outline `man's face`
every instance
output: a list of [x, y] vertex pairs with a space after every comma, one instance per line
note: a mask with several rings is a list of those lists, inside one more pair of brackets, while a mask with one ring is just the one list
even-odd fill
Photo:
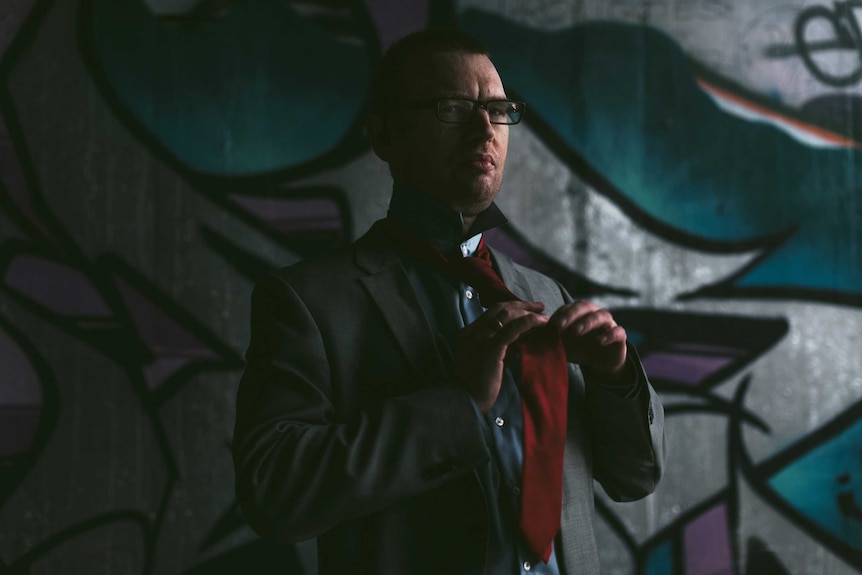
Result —
[[[479, 108], [470, 122], [461, 124], [439, 122], [435, 108], [397, 111], [388, 121], [391, 137], [384, 158], [389, 164], [395, 182], [431, 196], [468, 216], [478, 214], [494, 200], [501, 186], [508, 146], [508, 125], [490, 124], [487, 112]], [[432, 98], [459, 97], [482, 101], [507, 98], [500, 78], [492, 62], [486, 56], [457, 52], [427, 54], [414, 58], [405, 72], [402, 87], [402, 101], [407, 101]]]

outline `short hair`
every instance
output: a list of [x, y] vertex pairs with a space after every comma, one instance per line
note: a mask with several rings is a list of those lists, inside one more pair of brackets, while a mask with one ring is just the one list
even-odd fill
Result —
[[449, 28], [432, 28], [411, 34], [392, 44], [382, 57], [372, 77], [370, 93], [370, 112], [377, 113], [384, 111], [388, 105], [397, 100], [400, 83], [404, 76], [404, 66], [412, 58], [422, 55], [436, 53], [457, 52], [488, 56], [488, 51], [480, 41], [463, 31]]

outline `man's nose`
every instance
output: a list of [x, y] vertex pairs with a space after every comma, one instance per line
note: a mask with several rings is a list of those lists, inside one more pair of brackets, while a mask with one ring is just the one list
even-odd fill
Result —
[[478, 104], [470, 123], [471, 127], [475, 132], [477, 134], [484, 136], [486, 140], [490, 140], [495, 135], [494, 124], [491, 123], [489, 113], [484, 104]]

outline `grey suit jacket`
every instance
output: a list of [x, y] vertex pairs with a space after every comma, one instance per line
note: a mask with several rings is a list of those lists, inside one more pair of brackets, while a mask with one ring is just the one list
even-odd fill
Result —
[[[252, 336], [237, 399], [237, 417], [233, 446], [238, 500], [250, 525], [261, 535], [294, 541], [317, 536], [320, 574], [484, 574], [488, 524], [484, 496], [475, 469], [491, 456], [468, 393], [447, 379], [447, 367], [396, 251], [378, 225], [350, 248], [316, 261], [302, 263], [269, 276], [256, 287], [252, 300]], [[599, 572], [594, 531], [593, 479], [597, 479], [611, 498], [622, 501], [640, 498], [652, 492], [662, 473], [664, 457], [663, 410], [652, 388], [636, 399], [624, 399], [597, 386], [585, 384], [578, 366], [571, 366], [561, 531], [556, 544], [558, 559], [565, 574]], [[503, 280], [518, 297], [545, 302], [552, 312], [569, 298], [554, 280], [517, 265], [500, 253], [491, 252]]]

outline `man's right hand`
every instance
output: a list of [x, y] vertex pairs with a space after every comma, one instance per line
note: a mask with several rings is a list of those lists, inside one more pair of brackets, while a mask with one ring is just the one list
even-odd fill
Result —
[[455, 371], [458, 382], [465, 387], [474, 399], [483, 415], [488, 413], [499, 395], [504, 369], [504, 362], [509, 346], [529, 331], [546, 324], [549, 318], [541, 313], [545, 306], [540, 302], [512, 301], [492, 305], [482, 316], [459, 332], [455, 354]]

